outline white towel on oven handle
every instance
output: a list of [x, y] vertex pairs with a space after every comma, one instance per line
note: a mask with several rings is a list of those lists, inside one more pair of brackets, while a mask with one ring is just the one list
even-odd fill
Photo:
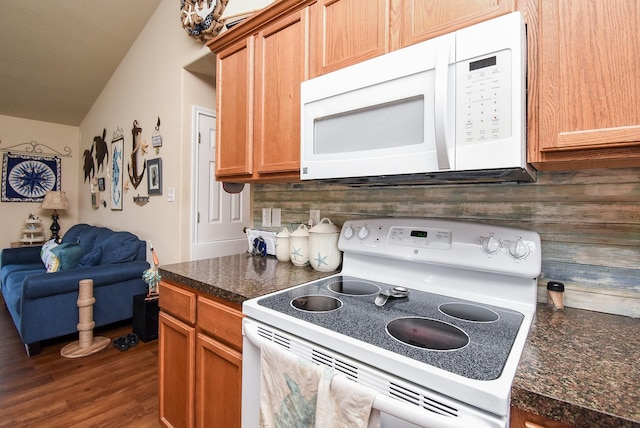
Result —
[[345, 375], [338, 373], [330, 378], [326, 376], [321, 379], [318, 389], [318, 395], [316, 407], [316, 428], [333, 428], [337, 427], [362, 428], [380, 428], [380, 411], [372, 407], [377, 394], [371, 389], [348, 379]]
[[371, 408], [376, 395], [374, 391], [351, 381], [342, 374], [337, 374], [333, 369], [301, 359], [269, 342], [262, 342], [261, 347], [260, 416], [260, 426], [266, 428], [276, 427], [313, 426], [315, 420], [315, 428], [334, 428], [338, 427], [359, 428], [380, 428], [379, 411]]
[[270, 342], [264, 341], [261, 346], [260, 416], [260, 426], [264, 428], [295, 427], [306, 427], [313, 426], [316, 415], [316, 409], [318, 388], [323, 378], [332, 376], [332, 370], [328, 368], [302, 359]]

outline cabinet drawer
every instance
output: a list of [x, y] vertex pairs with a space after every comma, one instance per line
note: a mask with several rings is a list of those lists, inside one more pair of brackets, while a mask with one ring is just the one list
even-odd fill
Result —
[[196, 318], [196, 294], [183, 289], [161, 281], [159, 285], [159, 294], [160, 296], [159, 305], [162, 310], [173, 315], [173, 316], [191, 324], [195, 324]]
[[198, 318], [198, 327], [213, 337], [231, 346], [240, 352], [242, 348], [242, 313], [238, 310], [206, 298], [199, 297], [197, 302]]

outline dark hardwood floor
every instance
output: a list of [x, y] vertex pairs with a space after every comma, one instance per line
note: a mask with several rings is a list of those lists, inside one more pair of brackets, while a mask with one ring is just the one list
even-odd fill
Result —
[[[28, 357], [6, 307], [0, 295], [0, 427], [45, 427], [50, 428], [67, 427], [160, 427], [158, 416], [158, 362], [157, 341], [145, 342], [139, 341], [137, 346], [121, 352], [112, 345], [94, 355], [75, 359], [68, 359], [61, 356], [60, 351], [65, 345], [79, 339], [77, 334], [45, 342], [39, 355]], [[112, 339], [133, 331], [129, 321], [106, 328], [97, 328], [93, 336], [105, 336]]]

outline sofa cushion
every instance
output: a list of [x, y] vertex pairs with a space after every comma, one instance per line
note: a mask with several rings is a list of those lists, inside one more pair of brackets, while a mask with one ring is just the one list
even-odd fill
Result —
[[102, 254], [100, 262], [100, 265], [105, 265], [109, 264], [127, 262], [135, 260], [140, 242], [136, 236], [128, 232], [113, 232], [102, 244]]
[[59, 259], [59, 271], [65, 271], [74, 268], [77, 264], [79, 260], [83, 255], [82, 247], [78, 244], [67, 243], [62, 243], [50, 251]]
[[85, 254], [90, 253], [96, 246], [100, 246], [105, 239], [113, 233], [112, 231], [104, 227], [90, 226], [86, 224], [80, 224], [72, 226], [63, 238], [62, 243], [80, 244]]
[[90, 252], [86, 253], [82, 256], [78, 262], [77, 267], [86, 267], [95, 266], [99, 265], [101, 260], [102, 254], [102, 247], [96, 245]]
[[41, 258], [47, 272], [52, 273], [58, 271], [59, 265], [59, 261], [58, 257], [51, 251], [59, 245], [54, 239], [48, 241], [42, 246], [41, 251]]
[[20, 313], [20, 306], [22, 295], [23, 282], [27, 276], [45, 274], [45, 270], [43, 266], [38, 266], [40, 267], [28, 270], [12, 271], [3, 283], [2, 292], [3, 297], [7, 306], [13, 309], [13, 312]]
[[97, 229], [97, 227], [86, 224], [77, 224], [68, 229], [63, 236], [62, 243], [75, 243], [79, 242], [81, 236], [91, 232], [93, 230]]
[[14, 272], [21, 271], [31, 271], [40, 270], [40, 273], [44, 272], [44, 268], [42, 263], [30, 263], [28, 264], [12, 264], [3, 266], [0, 270], [0, 283], [5, 284], [9, 275]]

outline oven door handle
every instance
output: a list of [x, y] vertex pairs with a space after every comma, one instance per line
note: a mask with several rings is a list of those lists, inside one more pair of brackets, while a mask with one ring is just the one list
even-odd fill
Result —
[[[379, 393], [376, 396], [373, 403], [373, 408], [390, 415], [425, 428], [464, 428], [468, 427], [481, 428], [490, 428], [490, 425], [483, 419], [466, 416], [449, 417], [428, 411], [417, 406], [408, 404]], [[246, 338], [254, 345], [260, 349], [262, 344], [266, 339], [262, 338], [258, 333], [258, 327], [244, 319], [243, 326], [243, 332]]]

